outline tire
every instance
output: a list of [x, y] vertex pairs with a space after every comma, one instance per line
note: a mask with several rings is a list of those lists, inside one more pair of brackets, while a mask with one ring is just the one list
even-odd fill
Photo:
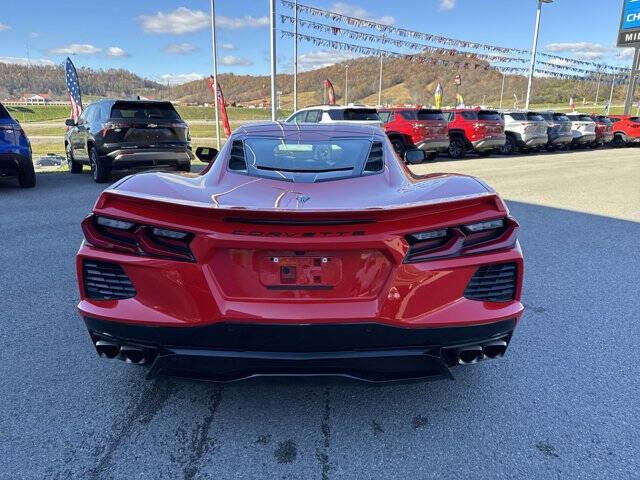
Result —
[[18, 177], [19, 186], [22, 188], [31, 188], [35, 187], [36, 183], [36, 178], [33, 164], [30, 160], [24, 167], [21, 171]]
[[426, 155], [425, 160], [427, 162], [431, 162], [435, 161], [438, 156], [438, 153], [436, 152], [432, 153], [430, 153]]
[[483, 150], [485, 151], [481, 151], [477, 152], [477, 153], [479, 157], [484, 158], [491, 156], [494, 152], [494, 150]]
[[625, 145], [626, 142], [624, 140], [622, 135], [618, 134], [616, 134], [613, 139], [610, 143], [611, 147], [615, 148], [619, 148]]
[[98, 156], [95, 148], [91, 147], [89, 151], [89, 156], [91, 171], [92, 176], [95, 183], [103, 183], [108, 182], [110, 174], [110, 170]]
[[397, 137], [395, 137], [390, 140], [395, 151], [402, 161], [404, 162], [404, 157], [407, 149], [402, 139]]
[[74, 159], [72, 149], [70, 144], [67, 144], [65, 148], [68, 168], [69, 172], [73, 174], [78, 174], [82, 173], [82, 167], [83, 169], [82, 163], [78, 162]]
[[507, 155], [512, 155], [517, 153], [518, 149], [515, 138], [511, 135], [507, 135], [506, 138], [505, 144], [501, 147], [500, 148], [500, 153]]
[[465, 145], [463, 139], [459, 137], [453, 137], [450, 141], [448, 152], [450, 157], [454, 159], [460, 159], [464, 158], [465, 154]]

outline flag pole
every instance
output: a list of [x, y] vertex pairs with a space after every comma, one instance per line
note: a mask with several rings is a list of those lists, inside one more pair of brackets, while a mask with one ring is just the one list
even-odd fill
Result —
[[297, 0], [295, 0], [294, 26], [294, 74], [293, 97], [293, 112], [297, 111], [297, 82], [298, 68], [298, 5]]
[[270, 0], [270, 39], [271, 73], [271, 118], [273, 122], [277, 121], [276, 87], [276, 15], [275, 0]]
[[214, 88], [214, 95], [215, 117], [216, 131], [217, 149], [220, 150], [220, 145], [221, 141], [220, 137], [219, 120], [218, 92], [217, 73], [217, 51], [215, 27], [215, 13], [214, 0], [210, 0], [211, 16], [211, 23], [212, 45], [212, 58], [213, 66]]

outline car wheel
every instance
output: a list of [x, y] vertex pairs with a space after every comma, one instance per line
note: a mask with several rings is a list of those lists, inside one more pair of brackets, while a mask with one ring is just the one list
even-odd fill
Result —
[[460, 159], [464, 157], [465, 153], [465, 148], [463, 140], [459, 137], [451, 138], [449, 147], [448, 152], [450, 157], [456, 159]]
[[72, 174], [78, 174], [82, 172], [82, 164], [74, 160], [72, 149], [70, 144], [67, 144], [65, 149], [66, 151], [66, 157], [67, 161], [68, 169]]
[[404, 161], [404, 156], [407, 150], [405, 145], [403, 141], [399, 138], [392, 138], [391, 141], [393, 147], [398, 156]]
[[21, 188], [31, 188], [35, 187], [36, 183], [36, 178], [33, 164], [30, 160], [24, 167], [21, 171], [18, 177], [18, 181]]
[[614, 138], [611, 143], [611, 146], [615, 148], [619, 148], [623, 146], [625, 143], [623, 138], [622, 135], [616, 134], [614, 137]]
[[104, 183], [108, 181], [110, 172], [108, 168], [104, 164], [104, 162], [100, 160], [94, 147], [89, 150], [89, 158], [90, 162], [91, 172], [94, 182], [99, 183]]
[[500, 152], [503, 154], [508, 155], [512, 155], [517, 153], [517, 147], [515, 139], [510, 135], [507, 135], [505, 143], [501, 148], [500, 146]]
[[430, 153], [426, 155], [425, 160], [430, 162], [435, 161], [438, 156], [438, 153], [436, 152], [432, 153]]
[[478, 156], [483, 158], [491, 156], [494, 152], [493, 150], [483, 150], [485, 151], [481, 151], [477, 152]]

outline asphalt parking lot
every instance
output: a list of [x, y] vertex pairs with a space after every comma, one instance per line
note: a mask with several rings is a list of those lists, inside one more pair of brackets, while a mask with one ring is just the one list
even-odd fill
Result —
[[640, 149], [618, 149], [529, 156], [443, 161], [416, 167], [417, 172], [452, 171], [479, 175], [500, 192], [522, 225], [520, 237], [526, 257], [524, 301], [527, 309], [505, 359], [454, 370], [456, 380], [404, 385], [373, 386], [343, 382], [279, 380], [217, 385], [166, 379], [146, 381], [144, 369], [97, 357], [75, 309], [78, 299], [73, 258], [82, 237], [79, 223], [89, 211], [101, 188], [86, 175], [40, 174], [36, 190], [19, 190], [11, 180], [0, 181], [0, 463], [0, 479], [240, 478], [281, 479], [574, 478], [640, 478], [640, 363], [637, 355], [640, 336]]

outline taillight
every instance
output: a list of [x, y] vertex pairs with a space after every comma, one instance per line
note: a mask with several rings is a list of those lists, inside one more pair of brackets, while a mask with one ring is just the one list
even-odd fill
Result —
[[94, 215], [89, 215], [82, 223], [82, 227], [85, 238], [88, 243], [98, 248], [139, 255], [143, 255], [168, 259], [194, 262], [195, 258], [190, 250], [189, 245], [193, 237], [192, 233], [139, 224], [124, 220]]
[[514, 247], [517, 237], [518, 224], [512, 217], [505, 217], [481, 222], [416, 233], [407, 235], [406, 239], [409, 244], [409, 250], [405, 258], [404, 263], [413, 263], [451, 257], [481, 253]]
[[112, 130], [117, 133], [121, 132], [124, 127], [125, 129], [124, 125], [113, 122], [108, 122], [106, 123], [105, 123], [103, 128], [102, 133], [103, 138], [106, 137], [107, 131]]

